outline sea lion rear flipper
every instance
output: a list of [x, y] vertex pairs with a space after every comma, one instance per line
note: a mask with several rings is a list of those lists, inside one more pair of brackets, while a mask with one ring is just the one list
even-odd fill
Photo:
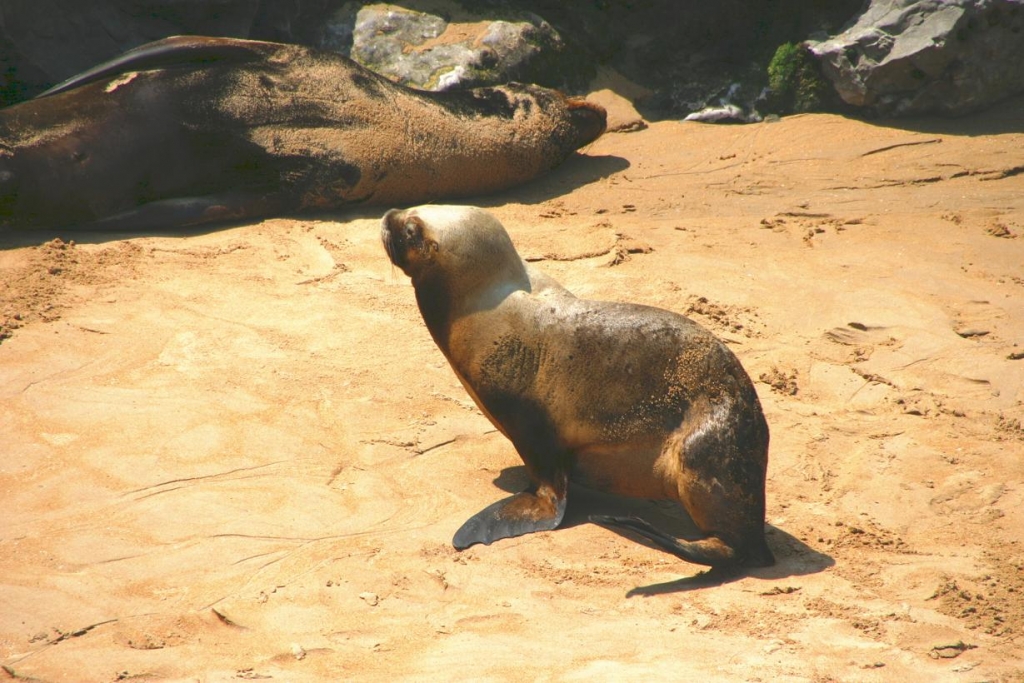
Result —
[[150, 202], [129, 210], [86, 224], [90, 229], [113, 230], [139, 229], [158, 231], [183, 228], [218, 222], [226, 222], [266, 215], [270, 212], [281, 209], [283, 205], [280, 197], [276, 195], [262, 195], [242, 193], [197, 197], [183, 197]]
[[233, 62], [251, 61], [263, 57], [271, 48], [276, 49], [280, 47], [269, 43], [228, 38], [196, 36], [175, 36], [142, 45], [69, 78], [38, 95], [36, 99], [58, 94], [105, 78], [130, 71], [141, 71], [229, 60]]
[[538, 531], [548, 531], [557, 528], [564, 516], [567, 500], [565, 494], [551, 501], [532, 492], [522, 492], [490, 505], [469, 519], [455, 534], [452, 545], [459, 551], [478, 543], [488, 545], [496, 540], [518, 536]]
[[737, 566], [759, 567], [774, 565], [774, 558], [765, 544], [762, 552], [744, 553], [716, 536], [711, 536], [693, 541], [683, 541], [657, 529], [645, 521], [636, 517], [620, 517], [600, 515], [591, 515], [590, 521], [603, 526], [631, 531], [651, 541], [659, 547], [684, 560], [707, 566]]

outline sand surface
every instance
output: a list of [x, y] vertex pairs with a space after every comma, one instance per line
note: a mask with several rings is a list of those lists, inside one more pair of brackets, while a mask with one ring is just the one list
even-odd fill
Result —
[[519, 457], [471, 403], [419, 319], [409, 281], [386, 260], [378, 234], [378, 208], [173, 236], [44, 232], [0, 233], [0, 500], [0, 677], [45, 681], [414, 680], [986, 681], [1024, 679], [1024, 99], [971, 119], [883, 125], [818, 114], [735, 127], [661, 121], [641, 131], [608, 134], [548, 176], [512, 192], [473, 200], [499, 215], [523, 255], [582, 297], [642, 302], [688, 314], [727, 340], [756, 382], [772, 432], [768, 487], [769, 540], [779, 564], [741, 576], [720, 576], [583, 520], [611, 502], [574, 493], [567, 528], [454, 552], [450, 537], [467, 516], [526, 484]]

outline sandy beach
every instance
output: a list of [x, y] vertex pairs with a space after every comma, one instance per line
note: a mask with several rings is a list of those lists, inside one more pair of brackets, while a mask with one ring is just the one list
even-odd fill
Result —
[[[665, 121], [631, 132], [610, 132], [549, 175], [510, 192], [463, 201], [486, 207], [503, 221], [522, 255], [581, 297], [639, 302], [687, 314], [727, 341], [756, 383], [771, 430], [767, 522], [777, 566], [724, 579], [585, 519], [611, 502], [578, 491], [562, 529], [455, 552], [449, 540], [464, 519], [527, 482], [518, 454], [473, 405], [423, 326], [408, 279], [388, 262], [379, 240], [380, 206], [174, 235], [106, 234], [69, 230], [0, 233], [0, 620], [0, 678], [47, 681], [407, 680], [996, 681], [1024, 681], [1024, 131], [1024, 98], [968, 119], [870, 123], [817, 113], [739, 127]], [[616, 129], [632, 130], [629, 107], [605, 93]], [[686, 528], [687, 520], [665, 506], [646, 506]]]

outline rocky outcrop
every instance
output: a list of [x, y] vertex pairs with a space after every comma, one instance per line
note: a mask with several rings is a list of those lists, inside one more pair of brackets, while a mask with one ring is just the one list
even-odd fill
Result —
[[0, 2], [0, 105], [34, 95], [49, 86], [138, 45], [171, 35], [195, 33], [233, 37], [247, 37], [260, 8], [260, 0], [127, 0], [92, 2], [77, 0], [32, 0], [32, 2]]
[[538, 15], [519, 8], [463, 6], [454, 0], [406, 3], [411, 7], [330, 0], [170, 0], [38, 0], [34, 2], [0, 3], [0, 106], [33, 96], [57, 82], [141, 44], [172, 35], [193, 34], [291, 42], [335, 50], [403, 84], [430, 89], [487, 85], [515, 80], [580, 91], [595, 73], [595, 62], [578, 47], [570, 48], [556, 29]]
[[[693, 116], [702, 120], [758, 120], [760, 114], [829, 109], [839, 100], [854, 114], [893, 116], [969, 113], [1024, 90], [1024, 0], [872, 0], [863, 7], [862, 0], [722, 0], [657, 0], [566, 3], [562, 0], [521, 0], [483, 3], [466, 0], [409, 0], [399, 5], [338, 0], [47, 0], [0, 2], [0, 106], [30, 97], [61, 80], [142, 43], [175, 34], [190, 33], [290, 42], [336, 50], [404, 84], [439, 89], [517, 80], [583, 93], [598, 69], [614, 72], [647, 91], [631, 101], [647, 120]], [[794, 61], [775, 64], [792, 77], [766, 90], [769, 63], [779, 47], [789, 45]]]
[[999, 100], [1024, 91], [1024, 0], [873, 0], [866, 10], [843, 32], [829, 39], [808, 44], [809, 49], [819, 59], [824, 73], [845, 102], [868, 113], [885, 116], [900, 116], [934, 114], [960, 115], [979, 110]]
[[402, 82], [437, 88], [514, 79], [582, 93], [599, 66], [607, 66], [650, 93], [635, 104], [650, 118], [680, 117], [709, 106], [719, 106], [726, 96], [752, 101], [763, 85], [765, 63], [779, 43], [799, 40], [815, 29], [833, 30], [854, 13], [862, 0], [774, 0], [770, 4], [759, 0], [645, 0], [641, 3], [613, 1], [567, 3], [562, 0], [520, 0], [484, 3], [467, 0], [412, 0], [388, 7], [395, 13], [425, 15], [407, 23], [427, 35], [394, 35], [392, 21], [370, 21], [357, 30], [356, 17], [367, 3], [341, 0], [37, 0], [30, 2], [0, 2], [0, 106], [35, 95], [56, 82], [145, 42], [181, 33], [244, 37], [335, 49], [388, 72]]

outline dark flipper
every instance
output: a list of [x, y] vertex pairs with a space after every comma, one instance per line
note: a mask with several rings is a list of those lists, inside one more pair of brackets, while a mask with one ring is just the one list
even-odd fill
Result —
[[711, 536], [695, 541], [682, 541], [652, 526], [644, 520], [634, 517], [618, 517], [595, 515], [590, 517], [590, 521], [604, 526], [631, 531], [651, 541], [661, 548], [680, 558], [693, 563], [715, 567], [738, 566], [757, 567], [773, 565], [775, 561], [766, 544], [752, 552], [747, 552], [729, 545], [719, 538]]
[[273, 49], [279, 49], [278, 45], [238, 39], [195, 36], [175, 36], [142, 45], [74, 76], [37, 95], [37, 99], [57, 94], [100, 80], [130, 71], [140, 71], [194, 65], [220, 61], [245, 62], [260, 59]]
[[146, 230], [159, 231], [215, 223], [241, 220], [270, 215], [285, 208], [279, 195], [262, 195], [242, 193], [229, 194], [198, 197], [184, 197], [150, 202], [133, 209], [80, 226], [103, 230]]
[[538, 531], [546, 531], [556, 529], [564, 517], [567, 499], [564, 494], [560, 497], [550, 497], [530, 492], [523, 492], [492, 504], [469, 519], [455, 534], [453, 544], [456, 549], [462, 550], [478, 543], [489, 544], [496, 540], [518, 536]]

